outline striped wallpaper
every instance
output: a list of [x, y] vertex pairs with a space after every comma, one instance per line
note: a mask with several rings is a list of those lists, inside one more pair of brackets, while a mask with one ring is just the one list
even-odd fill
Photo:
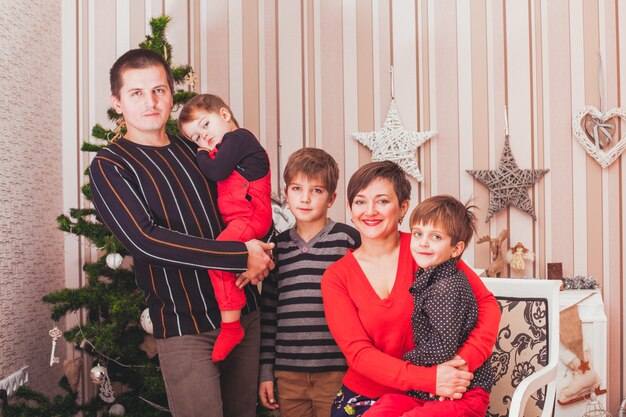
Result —
[[[626, 322], [622, 305], [626, 290], [622, 278], [626, 256], [622, 220], [626, 211], [626, 183], [621, 158], [603, 170], [572, 137], [571, 118], [586, 104], [606, 110], [621, 105], [626, 92], [626, 29], [626, 1], [468, 0], [228, 0], [77, 0], [64, 8], [64, 29], [75, 35], [63, 45], [64, 66], [76, 72], [75, 80], [64, 83], [65, 99], [77, 101], [65, 111], [72, 113], [75, 134], [86, 138], [93, 123], [104, 122], [108, 99], [108, 71], [115, 58], [144, 39], [150, 17], [166, 14], [173, 18], [168, 31], [175, 64], [191, 64], [198, 75], [200, 91], [223, 95], [244, 127], [256, 133], [271, 156], [274, 190], [283, 186], [279, 175], [289, 154], [302, 146], [321, 146], [335, 157], [343, 170], [338, 189], [343, 191], [350, 175], [371, 157], [372, 153], [351, 139], [350, 132], [380, 129], [388, 109], [392, 90], [390, 69], [393, 65], [393, 93], [405, 128], [412, 130], [437, 130], [439, 134], [416, 151], [424, 183], [413, 183], [412, 205], [433, 194], [448, 193], [464, 199], [474, 197], [483, 220], [489, 203], [489, 191], [466, 174], [465, 169], [495, 169], [504, 145], [505, 111], [507, 107], [511, 149], [520, 168], [550, 168], [550, 172], [530, 192], [538, 218], [536, 222], [515, 207], [500, 212], [489, 223], [479, 222], [479, 235], [496, 235], [503, 227], [510, 230], [509, 246], [521, 241], [537, 255], [522, 275], [545, 277], [547, 262], [562, 262], [565, 275], [591, 275], [601, 283], [609, 322], [608, 359], [609, 410], [616, 410], [625, 392], [624, 353]], [[485, 268], [490, 260], [487, 245], [470, 245], [465, 257], [470, 264]], [[335, 220], [346, 221], [345, 196], [341, 193], [330, 213]], [[78, 168], [88, 163], [74, 148]]]

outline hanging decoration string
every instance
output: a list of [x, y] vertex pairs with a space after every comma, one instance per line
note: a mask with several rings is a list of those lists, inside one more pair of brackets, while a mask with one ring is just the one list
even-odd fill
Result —
[[599, 82], [600, 102], [600, 111], [603, 112], [605, 111], [605, 92], [604, 85], [605, 87], [604, 79], [604, 75], [602, 57], [599, 51], [598, 54], [598, 72], [599, 70], [598, 78]]
[[390, 67], [390, 78], [391, 96], [391, 100], [393, 100], [395, 99], [394, 86], [394, 68], [392, 64]]

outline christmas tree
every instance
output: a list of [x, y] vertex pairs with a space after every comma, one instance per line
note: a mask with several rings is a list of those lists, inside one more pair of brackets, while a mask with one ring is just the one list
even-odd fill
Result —
[[[81, 288], [60, 290], [46, 295], [43, 300], [52, 305], [52, 319], [56, 322], [70, 312], [86, 311], [85, 322], [63, 332], [63, 338], [94, 359], [90, 375], [92, 382], [99, 384], [98, 395], [86, 404], [78, 404], [76, 390], [80, 358], [66, 365], [66, 376], [59, 383], [65, 394], [51, 398], [22, 386], [4, 411], [5, 416], [24, 416], [72, 417], [82, 411], [84, 416], [129, 415], [140, 417], [167, 416], [167, 398], [159, 369], [154, 338], [143, 329], [139, 319], [146, 307], [143, 293], [136, 287], [132, 268], [121, 267], [121, 260], [130, 254], [99, 219], [94, 209], [71, 209], [69, 214], [57, 217], [59, 227], [62, 231], [86, 238], [102, 252], [97, 261], [83, 265], [88, 283]], [[110, 130], [97, 123], [91, 131], [97, 143], [85, 142], [80, 150], [95, 153], [126, 132], [120, 116], [112, 109], [108, 109], [108, 118], [118, 126]], [[164, 35], [170, 18], [162, 15], [149, 21], [153, 32], [138, 47], [154, 50], [162, 55], [171, 66], [172, 48]], [[175, 85], [180, 87], [174, 93], [174, 110], [194, 95], [195, 80], [192, 68], [188, 65], [172, 67]], [[170, 118], [166, 125], [167, 134], [178, 135], [176, 121]], [[92, 200], [88, 182], [82, 188], [82, 194], [88, 200]]]

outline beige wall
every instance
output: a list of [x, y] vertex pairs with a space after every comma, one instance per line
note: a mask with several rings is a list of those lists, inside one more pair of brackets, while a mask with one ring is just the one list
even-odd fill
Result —
[[[25, 365], [29, 366], [30, 387], [53, 394], [62, 373], [60, 364], [50, 370], [49, 363], [51, 345], [48, 333], [52, 326], [49, 307], [41, 302], [42, 295], [65, 286], [63, 236], [56, 228], [55, 217], [63, 211], [60, 191], [62, 187], [61, 144], [61, 8], [58, 2], [39, 0], [16, 2], [0, 1], [0, 92], [0, 222], [0, 380]], [[60, 345], [57, 353], [63, 358], [65, 349]]]
[[[608, 358], [610, 411], [614, 411], [625, 392], [624, 353], [625, 323], [622, 307], [626, 289], [622, 280], [626, 255], [622, 220], [626, 211], [626, 177], [621, 158], [607, 169], [601, 169], [572, 138], [571, 119], [584, 105], [609, 108], [621, 105], [626, 94], [626, 6], [623, 1], [413, 0], [241, 0], [219, 1], [197, 0], [102, 0], [77, 3], [66, 22], [78, 35], [64, 62], [77, 68], [79, 108], [75, 129], [86, 138], [94, 121], [104, 121], [108, 100], [107, 71], [115, 58], [144, 38], [148, 18], [164, 13], [174, 17], [167, 35], [174, 46], [174, 63], [191, 63], [199, 76], [201, 91], [216, 92], [228, 100], [241, 123], [256, 133], [269, 152], [274, 171], [274, 188], [279, 190], [281, 169], [289, 154], [304, 145], [323, 147], [335, 156], [342, 168], [340, 191], [355, 168], [369, 160], [371, 153], [350, 138], [350, 132], [379, 129], [388, 109], [390, 97], [390, 65], [395, 67], [395, 99], [406, 129], [436, 129], [440, 134], [418, 150], [419, 164], [426, 180], [414, 184], [413, 204], [433, 194], [448, 193], [464, 198], [475, 196], [484, 216], [490, 199], [487, 190], [466, 174], [464, 170], [496, 168], [504, 142], [504, 107], [508, 107], [511, 148], [520, 168], [550, 168], [550, 173], [530, 191], [538, 217], [538, 222], [513, 207], [500, 213], [488, 224], [481, 222], [479, 233], [495, 235], [503, 228], [509, 228], [513, 244], [519, 240], [534, 251], [536, 258], [524, 275], [545, 277], [547, 262], [562, 262], [565, 275], [591, 275], [601, 283], [609, 322]], [[487, 245], [471, 245], [465, 258], [478, 267], [486, 267], [489, 258]], [[345, 220], [345, 197], [341, 194], [330, 215], [338, 220]], [[76, 165], [85, 166], [80, 155]]]

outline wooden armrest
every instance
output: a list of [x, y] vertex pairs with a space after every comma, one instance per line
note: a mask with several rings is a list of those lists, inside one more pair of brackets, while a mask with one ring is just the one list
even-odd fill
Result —
[[[551, 384], [555, 384], [557, 371], [557, 362], [555, 359], [553, 362], [549, 363], [545, 367], [524, 379], [515, 390], [509, 410], [509, 417], [522, 417], [524, 412], [525, 405], [531, 394], [535, 392], [544, 386]], [[553, 399], [546, 398], [545, 405], [553, 404]], [[547, 389], [548, 396], [553, 395], [554, 390]]]

